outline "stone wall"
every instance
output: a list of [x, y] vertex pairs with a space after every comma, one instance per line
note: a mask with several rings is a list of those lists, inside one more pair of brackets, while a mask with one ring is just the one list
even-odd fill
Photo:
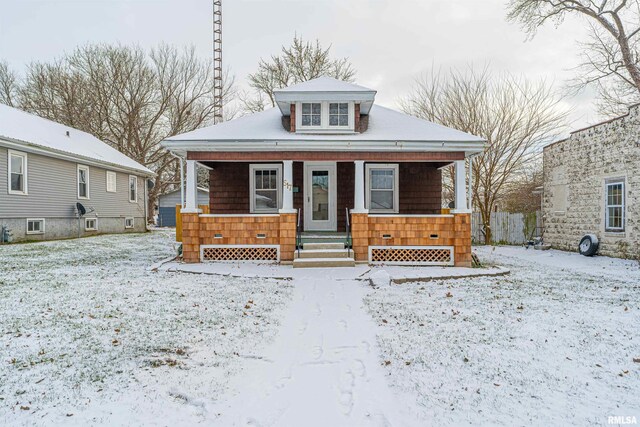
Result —
[[[634, 258], [640, 256], [640, 232], [639, 228], [640, 210], [640, 117], [639, 107], [633, 107], [628, 115], [572, 133], [568, 139], [552, 144], [544, 148], [544, 184], [543, 207], [545, 231], [545, 242], [559, 249], [576, 251], [580, 240], [587, 232], [597, 235], [600, 241], [600, 254], [617, 257]], [[625, 232], [610, 232], [605, 230], [605, 181], [614, 178], [625, 178]]]

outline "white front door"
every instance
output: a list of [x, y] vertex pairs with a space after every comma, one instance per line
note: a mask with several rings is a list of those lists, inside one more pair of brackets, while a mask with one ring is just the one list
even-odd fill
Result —
[[306, 231], [337, 231], [336, 192], [336, 162], [305, 162], [304, 193], [304, 227]]

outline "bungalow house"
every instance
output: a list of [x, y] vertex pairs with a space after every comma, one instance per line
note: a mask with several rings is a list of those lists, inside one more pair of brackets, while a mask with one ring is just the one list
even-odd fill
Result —
[[[294, 266], [339, 265], [352, 265], [356, 262], [470, 266], [471, 262], [471, 234], [468, 204], [466, 160], [483, 151], [484, 139], [375, 105], [376, 90], [326, 77], [322, 77], [276, 91], [274, 108], [213, 126], [168, 138], [162, 145], [186, 160], [186, 205], [183, 211], [183, 256], [185, 262], [225, 260], [266, 260], [294, 262]], [[443, 214], [441, 168], [454, 164], [455, 168], [455, 209]], [[209, 214], [202, 214], [197, 207], [196, 173], [199, 166], [210, 170]]]
[[[572, 132], [568, 138], [546, 146], [543, 151], [544, 178], [543, 207], [545, 234], [545, 242], [556, 248], [574, 251], [579, 248], [581, 252], [588, 254], [597, 249], [600, 254], [618, 257], [640, 257], [640, 164], [640, 106], [633, 106], [626, 115], [596, 125]], [[597, 241], [597, 246], [591, 244], [592, 237]]]
[[0, 226], [5, 232], [0, 234], [0, 239], [6, 241], [10, 233], [10, 241], [45, 240], [84, 236], [101, 233], [141, 232], [146, 230], [146, 179], [154, 176], [153, 172], [89, 134], [4, 105], [0, 105]]

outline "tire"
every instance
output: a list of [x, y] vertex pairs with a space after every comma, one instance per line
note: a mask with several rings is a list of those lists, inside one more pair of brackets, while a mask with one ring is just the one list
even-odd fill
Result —
[[599, 243], [598, 239], [595, 235], [591, 234], [587, 234], [580, 240], [579, 249], [580, 254], [591, 257], [595, 255], [598, 251]]

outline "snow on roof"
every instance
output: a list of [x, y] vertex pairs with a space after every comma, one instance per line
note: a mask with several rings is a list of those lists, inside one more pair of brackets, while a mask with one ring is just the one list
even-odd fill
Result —
[[273, 90], [275, 93], [282, 92], [376, 92], [375, 90], [351, 83], [326, 76], [322, 76], [315, 79], [303, 82], [285, 88]]
[[374, 105], [370, 110], [368, 128], [364, 133], [340, 134], [306, 134], [289, 132], [282, 127], [280, 109], [273, 108], [216, 125], [202, 128], [186, 133], [167, 138], [165, 142], [209, 141], [213, 142], [220, 141], [303, 141], [307, 140], [324, 141], [391, 141], [424, 142], [468, 142], [473, 143], [484, 142], [483, 138], [475, 136], [378, 105]]
[[27, 146], [35, 146], [53, 152], [90, 160], [141, 172], [147, 176], [155, 173], [90, 134], [47, 119], [42, 118], [15, 108], [0, 104], [0, 139], [6, 139]]

